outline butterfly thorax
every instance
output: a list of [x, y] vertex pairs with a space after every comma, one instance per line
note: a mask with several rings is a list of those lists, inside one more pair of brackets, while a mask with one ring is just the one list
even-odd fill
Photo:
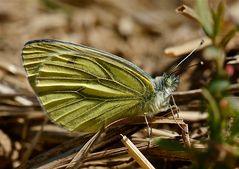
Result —
[[169, 101], [173, 91], [175, 91], [179, 83], [179, 77], [174, 75], [175, 74], [168, 74], [164, 73], [163, 76], [156, 77], [154, 80], [155, 88], [155, 93], [153, 97], [148, 101], [147, 101], [146, 105], [145, 109], [146, 107], [147, 112], [151, 114], [151, 113], [154, 114], [158, 113], [158, 112], [163, 110], [169, 106]]

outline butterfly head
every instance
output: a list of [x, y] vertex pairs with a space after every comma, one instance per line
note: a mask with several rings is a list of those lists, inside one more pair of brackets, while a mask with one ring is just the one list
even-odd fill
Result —
[[173, 91], [175, 91], [179, 83], [179, 76], [176, 75], [171, 73], [165, 73], [161, 76], [157, 77], [154, 79], [155, 89], [155, 97], [151, 100], [148, 103], [148, 107], [146, 106], [149, 110], [147, 111], [151, 112], [156, 113], [162, 110], [163, 108], [168, 107], [169, 103], [170, 96], [171, 96]]
[[156, 86], [156, 90], [158, 91], [167, 92], [165, 93], [170, 94], [174, 91], [175, 91], [179, 83], [179, 76], [178, 76], [174, 74], [172, 74], [164, 73], [163, 76], [157, 77], [156, 76], [155, 82]]

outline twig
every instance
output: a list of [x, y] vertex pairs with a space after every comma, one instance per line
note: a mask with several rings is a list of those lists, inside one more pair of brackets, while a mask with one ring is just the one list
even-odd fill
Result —
[[[176, 151], [172, 153], [171, 151], [165, 150], [160, 149], [158, 146], [153, 143], [149, 149], [148, 144], [147, 142], [142, 142], [144, 143], [140, 143], [136, 144], [136, 146], [140, 151], [144, 153], [146, 152], [150, 154], [151, 156], [151, 151], [155, 151], [154, 152], [153, 156], [157, 154], [159, 157], [164, 158], [168, 158], [178, 160], [187, 160], [187, 161], [191, 158], [184, 152], [180, 152], [179, 155], [177, 151]], [[112, 158], [117, 156], [121, 156], [126, 154], [126, 148], [124, 147], [119, 147], [121, 148], [116, 148], [108, 150], [105, 150], [89, 154], [88, 158], [87, 156], [85, 160], [86, 161], [90, 161], [103, 159], [108, 158]]]
[[182, 129], [183, 128], [182, 132], [182, 136], [184, 143], [187, 147], [191, 147], [191, 144], [189, 134], [188, 125], [186, 124], [181, 124]]

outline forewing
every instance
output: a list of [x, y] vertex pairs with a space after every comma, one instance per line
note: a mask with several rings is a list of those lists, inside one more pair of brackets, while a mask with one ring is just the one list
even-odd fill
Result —
[[95, 131], [111, 122], [120, 118], [140, 113], [140, 108], [145, 99], [151, 96], [154, 92], [154, 87], [151, 78], [142, 70], [128, 61], [108, 53], [80, 45], [51, 40], [29, 41], [23, 49], [23, 59], [25, 68], [28, 74], [29, 80], [31, 84], [37, 93], [44, 108], [52, 120], [70, 130], [77, 131]]

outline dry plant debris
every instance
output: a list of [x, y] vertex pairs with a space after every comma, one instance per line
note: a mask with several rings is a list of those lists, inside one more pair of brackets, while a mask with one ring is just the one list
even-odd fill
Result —
[[[138, 1], [134, 0], [128, 1], [93, 0], [89, 1], [84, 0], [70, 1], [38, 0], [34, 1], [26, 0], [6, 1], [0, 0], [0, 131], [0, 169], [19, 167], [24, 168], [32, 168], [36, 167], [49, 168], [64, 168], [72, 159], [76, 153], [92, 136], [91, 134], [77, 133], [70, 133], [46, 120], [46, 117], [41, 108], [26, 79], [21, 63], [20, 52], [25, 42], [30, 40], [47, 38], [56, 39], [89, 45], [124, 57], [141, 67], [150, 74], [159, 75], [163, 72], [170, 69], [169, 63], [191, 50], [192, 43], [201, 37], [198, 27], [173, 12], [180, 3], [172, 1], [150, 1], [146, 0]], [[139, 167], [132, 158], [127, 155], [125, 147], [120, 143], [121, 133], [128, 136], [150, 161], [157, 167], [164, 163], [165, 158], [171, 167], [179, 167], [190, 163], [191, 158], [184, 152], [179, 151], [172, 153], [162, 149], [154, 144], [149, 148], [147, 144], [147, 133], [144, 120], [132, 120], [131, 125], [122, 126], [105, 131], [94, 146], [82, 165], [83, 168], [103, 168], [116, 167], [120, 168]], [[210, 74], [210, 69], [206, 65], [201, 76], [193, 69], [187, 70], [182, 76], [179, 91], [174, 93], [174, 97], [180, 109], [180, 116], [189, 127], [189, 133], [191, 141], [197, 148], [202, 150], [206, 148], [200, 140], [208, 140], [207, 115], [200, 112], [201, 90], [197, 88], [206, 83]], [[160, 118], [169, 113], [163, 111], [164, 115], [157, 116], [151, 124], [153, 130], [151, 137], [183, 141], [181, 136], [182, 132], [177, 124], [169, 124], [170, 119], [165, 123], [160, 122]], [[238, 52], [239, 37], [237, 34], [227, 47], [227, 52]], [[230, 14], [234, 20], [238, 21], [238, 2], [232, 2]], [[231, 85], [230, 92], [239, 94], [239, 85]], [[164, 56], [163, 48], [177, 45], [165, 51], [175, 58]], [[229, 64], [238, 65], [238, 56], [233, 59], [229, 58]], [[197, 79], [202, 81], [192, 79], [191, 74]], [[237, 75], [233, 81], [238, 82]], [[195, 54], [200, 56], [200, 51]]]

